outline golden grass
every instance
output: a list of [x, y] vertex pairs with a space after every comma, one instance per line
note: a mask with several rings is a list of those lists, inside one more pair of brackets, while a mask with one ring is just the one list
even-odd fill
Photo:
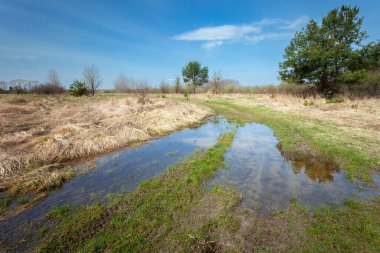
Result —
[[[363, 99], [351, 100], [347, 98], [341, 103], [327, 103], [325, 99], [318, 97], [314, 99], [310, 98], [304, 99], [288, 95], [276, 95], [273, 97], [269, 94], [256, 94], [252, 95], [236, 94], [226, 94], [224, 95], [219, 95], [215, 98], [228, 98], [233, 99], [236, 103], [245, 105], [264, 106], [279, 111], [285, 112], [310, 118], [329, 122], [337, 125], [341, 125], [362, 128], [367, 128], [380, 131], [380, 99], [370, 98], [372, 99]], [[194, 96], [197, 98], [206, 98], [207, 96], [201, 94]]]
[[[8, 95], [0, 97], [0, 186], [3, 190], [9, 188], [11, 183], [18, 179], [26, 184], [35, 185], [34, 189], [40, 189], [47, 183], [40, 180], [43, 174], [50, 173], [48, 177], [54, 181], [56, 176], [45, 170], [37, 170], [45, 165], [67, 162], [77, 158], [85, 157], [124, 147], [133, 142], [149, 140], [154, 137], [200, 121], [211, 113], [209, 109], [189, 103], [185, 103], [164, 99], [154, 98], [144, 99], [144, 103], [138, 102], [138, 97], [132, 96], [105, 96], [78, 98], [74, 98], [66, 96], [23, 96]], [[27, 184], [26, 178], [31, 179]]]
[[347, 98], [341, 103], [327, 103], [325, 99], [318, 97], [314, 99], [312, 98], [304, 99], [288, 95], [276, 95], [273, 97], [269, 94], [255, 94], [251, 95], [239, 94], [208, 95], [202, 94], [196, 94], [194, 98], [206, 99], [221, 98], [233, 99], [234, 103], [241, 105], [254, 106], [263, 106], [277, 111], [284, 112], [304, 118], [318, 121], [336, 126], [337, 130], [336, 134], [343, 135], [348, 138], [357, 139], [364, 139], [358, 148], [365, 149], [375, 154], [380, 154], [380, 99], [363, 99], [351, 100]]

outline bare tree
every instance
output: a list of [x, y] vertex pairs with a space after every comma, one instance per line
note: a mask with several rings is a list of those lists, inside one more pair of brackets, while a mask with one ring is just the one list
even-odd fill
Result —
[[0, 89], [4, 91], [7, 90], [8, 90], [8, 82], [4, 81], [0, 81]]
[[53, 85], [54, 86], [61, 86], [61, 82], [58, 75], [57, 71], [54, 69], [50, 69], [52, 70], [49, 70], [47, 79], [49, 84]]
[[214, 72], [213, 76], [210, 82], [210, 87], [212, 92], [216, 94], [220, 93], [221, 89], [223, 85], [223, 75], [221, 71], [217, 71], [219, 72]]
[[85, 67], [83, 71], [83, 75], [85, 80], [85, 83], [88, 89], [91, 90], [93, 97], [95, 93], [95, 92], [98, 88], [102, 82], [102, 80], [99, 69], [95, 66], [93, 65], [89, 67]]
[[180, 85], [180, 78], [178, 77], [176, 77], [175, 84], [175, 92], [177, 95], [180, 91], [181, 86]]
[[131, 87], [130, 86], [130, 81], [125, 74], [121, 73], [120, 73], [115, 82], [115, 84], [114, 86], [116, 91], [121, 92], [129, 92]]
[[165, 94], [168, 93], [169, 93], [169, 84], [167, 84], [163, 79], [160, 84], [160, 89], [161, 93]]

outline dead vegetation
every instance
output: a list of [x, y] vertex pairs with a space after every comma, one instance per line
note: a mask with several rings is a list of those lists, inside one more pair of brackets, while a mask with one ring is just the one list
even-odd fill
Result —
[[[0, 98], [0, 188], [3, 190], [12, 188], [12, 192], [19, 192], [21, 187], [28, 189], [46, 190], [52, 187], [51, 183], [56, 182], [60, 183], [70, 177], [70, 172], [60, 169], [60, 166], [48, 166], [52, 164], [61, 164], [75, 159], [105, 152], [126, 146], [131, 143], [145, 141], [157, 136], [162, 135], [180, 128], [200, 121], [210, 114], [210, 110], [188, 103], [184, 103], [163, 99], [145, 97], [142, 99], [136, 96], [124, 96], [112, 95], [90, 98], [73, 98], [66, 96], [17, 96], [7, 95]], [[16, 181], [17, 189], [13, 189]]]
[[[278, 94], [274, 96], [271, 94], [257, 94], [253, 95], [235, 94], [216, 95], [215, 98], [222, 98], [233, 99], [235, 103], [242, 105], [263, 106], [274, 110], [288, 113], [306, 118], [320, 121], [326, 123], [331, 123], [342, 128], [351, 135], [367, 138], [372, 140], [380, 142], [380, 100], [375, 98], [367, 99], [359, 99], [351, 100], [345, 97], [342, 102], [336, 103], [329, 103], [323, 98], [318, 97], [305, 99], [298, 97]], [[206, 98], [204, 94], [199, 94], [194, 98]]]

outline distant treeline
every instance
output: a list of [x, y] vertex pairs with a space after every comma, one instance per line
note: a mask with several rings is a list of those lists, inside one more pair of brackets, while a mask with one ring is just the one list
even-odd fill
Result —
[[[283, 83], [279, 85], [273, 85], [251, 86], [240, 85], [238, 81], [230, 79], [221, 79], [217, 80], [213, 79], [207, 83], [197, 88], [197, 93], [207, 93], [211, 95], [224, 94], [279, 94], [290, 95], [300, 97], [314, 97], [318, 95], [317, 89], [314, 84], [306, 84], [300, 85]], [[116, 81], [113, 89], [102, 90], [108, 93], [150, 94], [188, 94], [192, 93], [193, 87], [187, 85], [178, 81], [171, 84], [167, 82], [163, 82], [157, 87], [150, 86], [147, 81], [135, 79], [131, 77], [126, 77], [122, 82]], [[9, 82], [0, 81], [0, 93], [5, 94], [25, 94], [29, 93], [34, 94], [58, 94], [69, 93], [62, 85], [51, 83], [40, 83], [37, 81], [17, 79]], [[343, 84], [339, 86], [340, 93], [350, 97], [380, 97], [380, 70], [372, 73], [370, 80], [363, 84], [350, 84], [352, 85]]]
[[64, 93], [65, 91], [64, 87], [58, 84], [48, 83], [42, 83], [32, 80], [16, 79], [9, 82], [4, 81], [0, 81], [0, 93], [5, 94], [24, 94], [28, 93], [39, 94], [57, 94]]

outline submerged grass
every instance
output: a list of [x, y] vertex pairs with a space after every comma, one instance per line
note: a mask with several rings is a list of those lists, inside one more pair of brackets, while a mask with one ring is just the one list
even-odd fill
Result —
[[72, 251], [95, 252], [99, 251], [126, 252], [169, 252], [178, 251], [213, 252], [218, 246], [218, 237], [213, 233], [217, 227], [227, 222], [225, 216], [240, 200], [240, 196], [231, 189], [214, 189], [210, 192], [203, 187], [206, 180], [213, 176], [215, 170], [224, 165], [224, 154], [233, 141], [234, 133], [222, 135], [217, 144], [209, 149], [204, 153], [198, 151], [191, 157], [168, 169], [166, 173], [155, 179], [144, 181], [134, 193], [117, 197], [110, 205], [95, 205], [79, 209], [74, 216], [65, 217], [59, 225], [47, 233], [39, 247], [39, 252], [63, 252]]
[[372, 174], [374, 170], [379, 171], [380, 154], [377, 151], [379, 143], [373, 140], [359, 137], [341, 130], [339, 125], [331, 124], [314, 119], [309, 119], [287, 113], [275, 111], [263, 106], [248, 106], [238, 105], [231, 99], [220, 99], [218, 100], [201, 100], [197, 102], [208, 105], [218, 113], [233, 121], [241, 123], [252, 122], [262, 123], [273, 129], [280, 142], [283, 149], [286, 152], [299, 151], [300, 147], [304, 148], [309, 147], [328, 156], [338, 163], [340, 168], [346, 170], [348, 178], [353, 181], [358, 178], [368, 184], [372, 183]]

